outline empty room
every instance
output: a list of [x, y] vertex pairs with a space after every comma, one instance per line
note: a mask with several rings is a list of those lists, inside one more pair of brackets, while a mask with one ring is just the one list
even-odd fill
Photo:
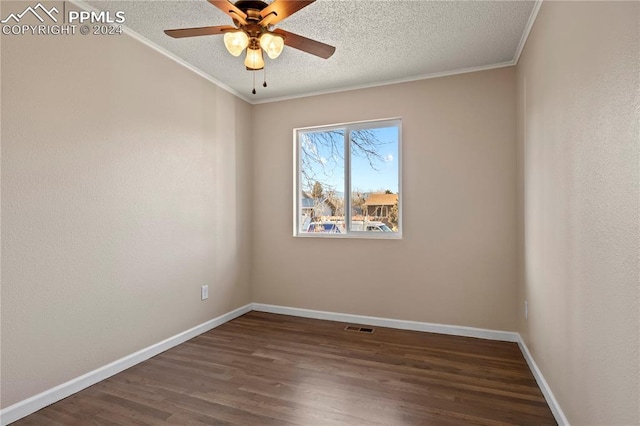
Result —
[[0, 6], [0, 233], [0, 425], [589, 425], [640, 426], [640, 1], [215, 0], [1, 1]]

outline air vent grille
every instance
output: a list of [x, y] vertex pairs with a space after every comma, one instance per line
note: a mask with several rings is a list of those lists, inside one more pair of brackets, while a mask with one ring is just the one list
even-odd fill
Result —
[[368, 333], [370, 334], [374, 332], [375, 330], [374, 328], [366, 327], [361, 327], [359, 326], [347, 325], [344, 330], [347, 331], [351, 331], [364, 333]]

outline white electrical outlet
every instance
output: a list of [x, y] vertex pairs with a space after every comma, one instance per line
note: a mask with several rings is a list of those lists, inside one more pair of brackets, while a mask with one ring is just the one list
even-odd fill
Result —
[[203, 285], [205, 286], [201, 286], [201, 300], [205, 300], [208, 299], [208, 285]]
[[528, 303], [525, 299], [524, 304], [524, 312], [525, 320], [529, 319], [528, 318]]

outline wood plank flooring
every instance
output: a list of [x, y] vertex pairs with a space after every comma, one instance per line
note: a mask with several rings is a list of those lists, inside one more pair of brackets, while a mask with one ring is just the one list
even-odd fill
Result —
[[347, 324], [256, 312], [251, 312], [18, 421], [14, 425], [316, 425], [322, 426], [341, 425], [547, 425], [556, 423], [517, 345], [513, 343], [380, 328], [371, 334], [343, 330]]

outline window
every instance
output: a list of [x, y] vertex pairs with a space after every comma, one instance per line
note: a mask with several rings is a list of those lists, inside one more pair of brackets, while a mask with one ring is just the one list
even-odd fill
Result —
[[401, 120], [391, 119], [321, 127], [295, 129], [295, 183], [294, 236], [401, 238]]

